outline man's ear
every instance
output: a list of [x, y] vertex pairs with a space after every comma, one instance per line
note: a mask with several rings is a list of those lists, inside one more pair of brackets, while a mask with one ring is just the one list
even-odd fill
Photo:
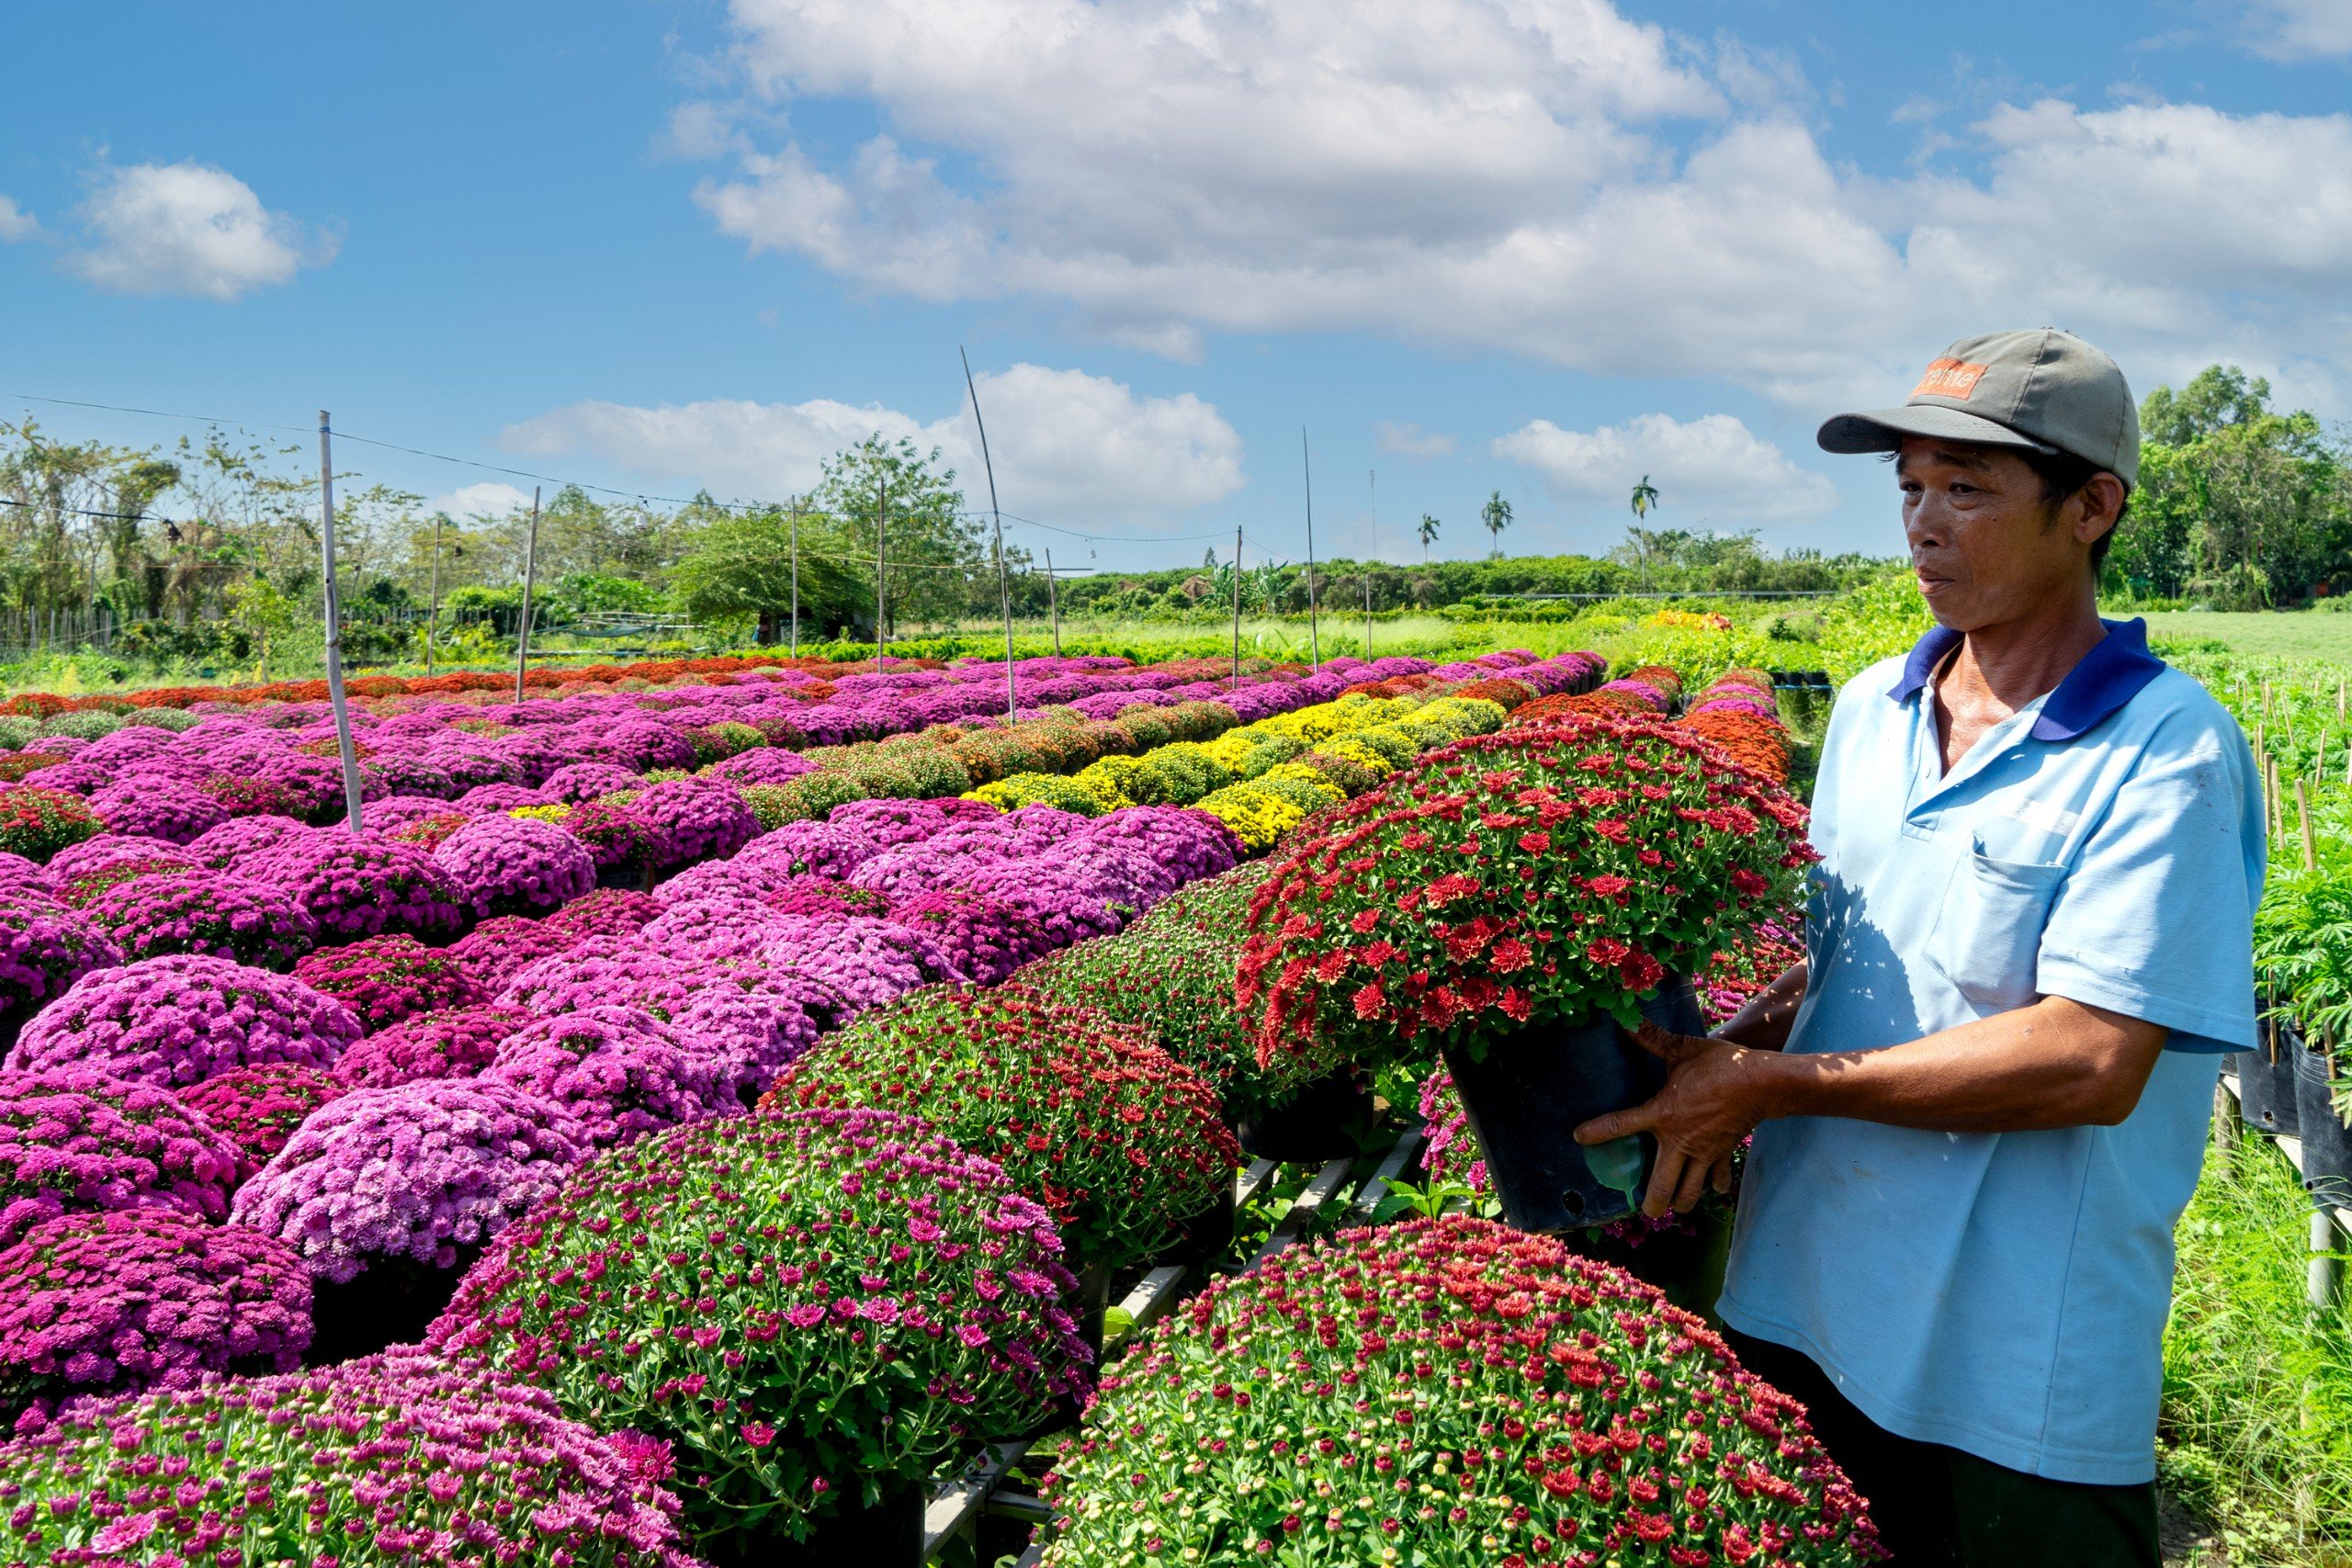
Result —
[[2072, 531], [2078, 543], [2089, 546], [2111, 531], [2119, 522], [2129, 494], [2120, 478], [2110, 472], [2102, 471], [2095, 475], [2071, 500], [2075, 509]]

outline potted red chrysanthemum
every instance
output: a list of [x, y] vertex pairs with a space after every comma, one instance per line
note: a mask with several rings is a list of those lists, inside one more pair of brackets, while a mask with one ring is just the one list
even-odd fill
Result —
[[1607, 1221], [1629, 1211], [1654, 1152], [1647, 1137], [1584, 1150], [1570, 1134], [1583, 1120], [1644, 1100], [1661, 1083], [1665, 1067], [1623, 1034], [1645, 1016], [1679, 1033], [1704, 1032], [1688, 977], [1792, 898], [1813, 854], [1804, 842], [1805, 808], [1783, 790], [1675, 727], [1649, 717], [1573, 716], [1556, 724], [1475, 738], [1434, 753], [1329, 819], [1323, 832], [1290, 849], [1254, 899], [1238, 989], [1264, 1059], [1336, 1040], [1363, 1066], [1428, 1066], [1441, 1054], [1453, 1072], [1510, 1222], [1527, 1230], [1563, 1230]]

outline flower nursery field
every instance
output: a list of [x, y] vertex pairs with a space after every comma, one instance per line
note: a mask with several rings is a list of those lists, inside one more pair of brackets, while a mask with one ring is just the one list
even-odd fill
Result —
[[[1573, 650], [1323, 663], [1107, 657], [850, 664], [753, 658], [353, 682], [353, 815], [322, 682], [0, 703], [0, 1536], [9, 1562], [913, 1562], [925, 1553], [923, 1504], [989, 1454], [1010, 1502], [930, 1543], [939, 1561], [1071, 1564], [1867, 1562], [1871, 1534], [1785, 1397], [1741, 1371], [1688, 1301], [1682, 1264], [1728, 1212], [1618, 1224], [1571, 1247], [1506, 1228], [1482, 1179], [1440, 1046], [1537, 1018], [1631, 1010], [1670, 969], [1724, 1017], [1797, 952], [1805, 713], [1738, 660], [1758, 634], [1668, 611], [1626, 635], [1695, 652], [1676, 670]], [[2250, 1551], [2302, 1551], [2324, 1531], [2267, 1493], [2333, 1497], [2325, 1355], [2250, 1371], [2228, 1291], [2193, 1280], [2193, 1433], [2174, 1422], [2175, 1485], [2213, 1514], [2269, 1523]], [[2289, 774], [2346, 773], [2352, 739], [2315, 678], [2234, 689]], [[2316, 1038], [2346, 1038], [2322, 966], [2266, 906], [2266, 963]], [[2294, 1374], [2317, 1412], [2297, 1450], [2230, 1412]], [[1908, 641], [1899, 607], [1832, 621], [1821, 667]], [[1341, 1229], [1313, 1208], [1318, 1170], [1390, 1174]], [[1164, 1280], [1172, 1311], [1136, 1332], [1109, 1303]], [[2327, 926], [2323, 855], [2293, 929]]]

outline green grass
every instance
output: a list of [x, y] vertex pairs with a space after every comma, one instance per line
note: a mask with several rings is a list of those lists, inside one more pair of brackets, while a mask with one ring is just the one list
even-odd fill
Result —
[[2286, 1160], [2251, 1138], [2233, 1156], [2210, 1153], [2204, 1178], [2176, 1234], [2177, 1262], [2174, 1303], [2164, 1347], [2165, 1375], [2161, 1426], [2164, 1477], [2175, 1494], [2221, 1523], [2234, 1562], [2272, 1562], [2324, 1568], [2352, 1565], [2352, 1340], [2341, 1309], [2318, 1322], [2304, 1300], [2311, 1206]]
[[2256, 612], [2183, 611], [2151, 613], [2146, 617], [2152, 637], [2211, 639], [2224, 644], [2231, 652], [2244, 656], [2333, 661], [2352, 664], [2352, 614], [2302, 610]]

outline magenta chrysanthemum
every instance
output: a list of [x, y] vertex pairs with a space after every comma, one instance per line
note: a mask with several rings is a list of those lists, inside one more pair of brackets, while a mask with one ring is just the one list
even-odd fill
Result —
[[128, 1079], [169, 1087], [195, 1083], [231, 1068], [287, 1061], [327, 1070], [362, 1031], [358, 1020], [345, 1007], [293, 978], [216, 958], [184, 954], [146, 960], [86, 975], [29, 1021], [6, 1060], [9, 1070], [29, 1072], [84, 1066]]
[[83, 1067], [48, 1072], [0, 1074], [0, 1246], [13, 1243], [34, 1224], [62, 1213], [159, 1207], [179, 1208], [212, 1223], [225, 1217], [237, 1174], [235, 1148], [169, 1091], [155, 1086], [125, 1082]]
[[334, 1071], [338, 1081], [351, 1088], [383, 1088], [424, 1079], [472, 1077], [493, 1062], [499, 1045], [538, 1015], [521, 1008], [493, 1003], [412, 1016], [351, 1046], [337, 1062]]
[[348, 1091], [345, 1085], [313, 1067], [282, 1062], [257, 1066], [234, 1068], [179, 1091], [183, 1104], [201, 1117], [239, 1151], [237, 1181], [247, 1179], [281, 1149], [296, 1129], [313, 1111]]
[[347, 940], [390, 931], [427, 938], [460, 930], [466, 917], [456, 886], [427, 852], [417, 847], [367, 836], [333, 832], [284, 843], [251, 860], [244, 874], [281, 888], [317, 922], [322, 941]]
[[0, 888], [0, 1024], [16, 1022], [64, 991], [85, 974], [121, 964], [122, 956], [112, 938], [80, 914], [28, 887]]
[[294, 976], [348, 1007], [370, 1033], [413, 1014], [478, 1004], [488, 999], [487, 990], [455, 950], [432, 950], [406, 934], [388, 934], [311, 953], [294, 965]]
[[[412, 1351], [396, 1351], [311, 1372], [219, 1382], [107, 1401], [82, 1401], [0, 1450], [0, 1496], [74, 1500], [73, 1529], [12, 1536], [10, 1557], [28, 1568], [225, 1562], [355, 1563], [391, 1560], [493, 1562], [518, 1568], [594, 1563], [608, 1568], [695, 1568], [677, 1538], [678, 1500], [659, 1484], [670, 1469], [665, 1445], [633, 1435], [608, 1438], [560, 1415], [553, 1400], [501, 1374], [455, 1368]], [[364, 1524], [348, 1547], [322, 1551], [321, 1518]]]
[[95, 895], [85, 909], [91, 920], [107, 931], [128, 960], [137, 960], [177, 953], [202, 954], [269, 969], [286, 969], [313, 946], [318, 930], [311, 916], [275, 887], [214, 873], [162, 872], [121, 881]]
[[204, 1376], [291, 1371], [311, 1337], [310, 1274], [291, 1247], [273, 1238], [207, 1224], [183, 1212], [158, 1209], [70, 1213], [45, 1220], [0, 1254], [0, 1421], [13, 1420], [29, 1407], [45, 1416], [65, 1397], [190, 1386]]
[[494, 814], [470, 821], [442, 842], [433, 854], [479, 917], [543, 911], [561, 905], [594, 888], [597, 870], [591, 856], [577, 839], [552, 823]]
[[760, 828], [737, 785], [717, 778], [691, 777], [666, 781], [645, 789], [629, 806], [631, 813], [655, 829], [663, 838], [666, 863], [677, 863], [730, 855], [759, 834]]

